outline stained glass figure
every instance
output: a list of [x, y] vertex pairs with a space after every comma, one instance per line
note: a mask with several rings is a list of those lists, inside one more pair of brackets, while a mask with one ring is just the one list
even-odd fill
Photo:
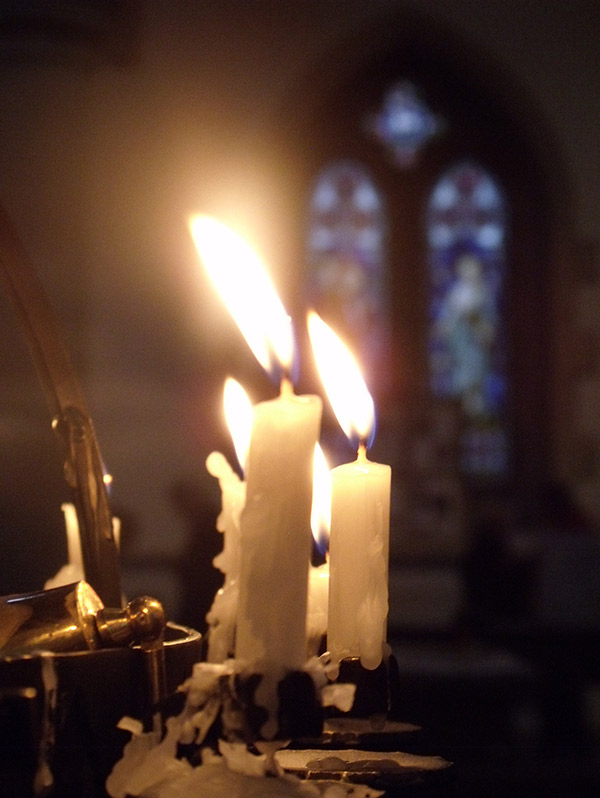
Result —
[[384, 97], [382, 109], [368, 121], [368, 129], [391, 153], [396, 165], [405, 168], [413, 166], [416, 162], [418, 154], [432, 137], [442, 129], [441, 121], [418, 96], [416, 89], [409, 81], [401, 81], [388, 89]]
[[314, 184], [309, 203], [307, 254], [308, 262], [308, 301], [348, 344], [356, 354], [372, 390], [384, 382], [387, 369], [381, 367], [385, 354], [388, 314], [386, 298], [386, 222], [382, 197], [365, 168], [358, 162], [344, 160], [331, 163], [320, 172]]
[[430, 289], [429, 366], [431, 386], [434, 396], [455, 398], [460, 406], [463, 430], [461, 438], [462, 466], [466, 472], [479, 475], [502, 475], [507, 467], [506, 401], [507, 389], [505, 329], [503, 315], [503, 293], [506, 269], [506, 237], [507, 219], [506, 204], [501, 190], [491, 176], [475, 163], [463, 162], [451, 168], [436, 183], [429, 199], [427, 225]]

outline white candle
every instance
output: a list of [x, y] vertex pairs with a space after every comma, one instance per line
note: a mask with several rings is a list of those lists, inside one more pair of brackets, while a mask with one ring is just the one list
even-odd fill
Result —
[[365, 668], [374, 669], [381, 663], [385, 649], [388, 606], [389, 512], [390, 508], [391, 467], [367, 460], [366, 442], [372, 434], [374, 426], [374, 405], [355, 360], [342, 342], [314, 312], [308, 318], [310, 336], [320, 374], [336, 415], [348, 438], [360, 440], [357, 461], [333, 469], [331, 489], [330, 574], [328, 630], [328, 646], [333, 658], [358, 657]]
[[[62, 566], [56, 574], [45, 582], [44, 589], [49, 589], [73, 583], [85, 579], [77, 513], [75, 505], [67, 501], [61, 505], [65, 521], [65, 528], [67, 543], [67, 554], [68, 560], [66, 564]], [[115, 541], [118, 548], [120, 541], [120, 518], [113, 517], [112, 522]]]
[[278, 683], [288, 670], [301, 669], [307, 659], [306, 614], [311, 541], [310, 516], [311, 511], [313, 454], [320, 428], [321, 400], [315, 396], [295, 396], [288, 386], [277, 399], [260, 403], [254, 407], [254, 421], [248, 460], [246, 505], [242, 515], [242, 558], [236, 646], [236, 658], [244, 662], [249, 670], [261, 673], [263, 677], [256, 700], [270, 711], [269, 725], [262, 732], [267, 738], [274, 734], [274, 715], [277, 705], [276, 692]]
[[309, 575], [309, 586], [307, 612], [307, 651], [309, 657], [318, 655], [321, 642], [323, 638], [327, 633], [328, 625], [328, 610], [330, 574], [329, 561], [317, 566], [310, 566]]
[[294, 338], [290, 320], [260, 259], [247, 243], [218, 221], [200, 215], [191, 220], [190, 227], [196, 246], [215, 287], [230, 311], [252, 350], [266, 371], [283, 373], [281, 395], [277, 398], [254, 406], [252, 430], [246, 473], [247, 489], [246, 504], [241, 517], [241, 569], [235, 652], [239, 665], [262, 676], [254, 701], [268, 710], [268, 720], [261, 730], [264, 737], [271, 738], [276, 733], [277, 685], [287, 671], [302, 668], [306, 658], [306, 614], [311, 537], [310, 526], [313, 451], [319, 434], [322, 404], [318, 396], [295, 396], [289, 378], [294, 357]]
[[[310, 566], [307, 614], [307, 635], [308, 657], [318, 655], [320, 645], [327, 630], [329, 592], [329, 565], [328, 560], [320, 566]], [[311, 516], [311, 526], [313, 538], [321, 551], [328, 546], [331, 514], [331, 481], [329, 467], [319, 444], [314, 449], [313, 476], [313, 494]]]
[[367, 458], [365, 448], [361, 447], [357, 461], [332, 469], [332, 516], [330, 542], [330, 571], [328, 647], [334, 659], [350, 656], [359, 658], [366, 669], [374, 669], [381, 663], [386, 639], [388, 607], [388, 570], [391, 469], [388, 465], [370, 462]]
[[67, 542], [67, 548], [68, 562], [61, 567], [58, 572], [44, 583], [45, 590], [73, 583], [85, 579], [84, 573], [77, 515], [75, 505], [71, 503], [63, 503], [61, 507], [64, 517]]
[[69, 566], [73, 569], [73, 573], [78, 574], [77, 578], [73, 582], [84, 578], [82, 554], [77, 515], [75, 505], [71, 503], [63, 503], [61, 506], [65, 519], [67, 543], [68, 561]]

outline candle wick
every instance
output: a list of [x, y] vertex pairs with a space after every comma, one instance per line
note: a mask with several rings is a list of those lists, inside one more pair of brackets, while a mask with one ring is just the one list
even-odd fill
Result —
[[292, 383], [288, 375], [284, 374], [281, 380], [280, 389], [280, 394], [283, 396], [291, 396], [294, 392]]
[[367, 448], [366, 441], [362, 440], [359, 443], [357, 456], [358, 460], [363, 461], [367, 460]]

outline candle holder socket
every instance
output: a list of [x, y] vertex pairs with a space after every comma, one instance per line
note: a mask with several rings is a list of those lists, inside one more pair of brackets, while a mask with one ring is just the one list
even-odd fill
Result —
[[370, 670], [363, 667], [359, 657], [348, 657], [341, 660], [337, 679], [337, 683], [349, 683], [355, 685], [356, 690], [353, 705], [349, 712], [343, 713], [333, 707], [328, 712], [328, 717], [378, 718], [384, 719], [397, 717], [398, 711], [400, 684], [397, 662], [392, 653], [385, 657], [377, 668]]
[[[277, 690], [278, 703], [277, 716], [277, 729], [273, 739], [281, 740], [294, 739], [300, 737], [318, 737], [322, 732], [324, 713], [313, 679], [307, 672], [294, 670], [287, 673], [279, 682]], [[264, 739], [261, 732], [263, 725], [268, 719], [268, 713], [266, 709], [255, 702], [255, 695], [263, 676], [257, 672], [249, 675], [237, 675], [235, 679], [234, 694], [232, 701], [237, 709], [236, 716], [243, 726], [238, 730], [240, 738], [249, 743], [253, 743]]]

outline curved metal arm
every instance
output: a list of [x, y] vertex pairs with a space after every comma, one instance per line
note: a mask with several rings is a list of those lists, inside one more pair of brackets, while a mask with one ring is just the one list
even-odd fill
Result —
[[118, 553], [112, 530], [112, 519], [106, 490], [101, 456], [92, 424], [74, 367], [64, 342], [57, 320], [35, 271], [3, 207], [0, 204], [0, 270], [10, 299], [23, 330], [50, 409], [52, 424], [61, 441], [65, 478], [72, 491], [78, 518], [85, 578], [98, 594], [105, 606], [118, 607], [122, 604]]

